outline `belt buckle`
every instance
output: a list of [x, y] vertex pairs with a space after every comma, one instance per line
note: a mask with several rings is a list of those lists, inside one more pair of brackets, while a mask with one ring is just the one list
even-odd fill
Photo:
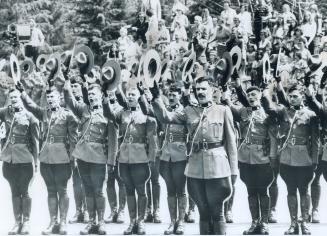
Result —
[[50, 144], [54, 143], [54, 136], [50, 136], [49, 139], [48, 143]]
[[296, 142], [296, 141], [295, 137], [292, 137], [291, 140], [291, 145], [293, 145], [294, 146]]
[[13, 135], [10, 139], [10, 143], [13, 144], [15, 143], [15, 137]]
[[133, 141], [133, 136], [131, 134], [128, 139], [128, 142], [131, 144]]
[[247, 144], [252, 144], [250, 142], [250, 138], [248, 136], [245, 140], [246, 145]]
[[89, 142], [90, 138], [90, 135], [85, 135], [84, 138], [85, 142]]
[[171, 132], [169, 135], [169, 141], [170, 143], [173, 142], [173, 136]]
[[206, 150], [204, 151], [208, 150], [208, 144], [205, 140], [202, 144], [203, 146], [203, 150]]

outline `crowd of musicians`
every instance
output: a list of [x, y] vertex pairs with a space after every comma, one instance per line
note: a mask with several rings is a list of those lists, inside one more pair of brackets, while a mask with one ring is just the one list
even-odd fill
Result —
[[[0, 115], [3, 131], [1, 150], [2, 172], [10, 186], [15, 223], [9, 234], [29, 234], [32, 203], [29, 188], [33, 178], [39, 170], [47, 189], [50, 223], [41, 234], [69, 234], [67, 216], [70, 200], [67, 194], [67, 183], [72, 177], [73, 183], [76, 213], [69, 223], [85, 222], [80, 235], [111, 233], [106, 223], [123, 223], [126, 202], [130, 221], [123, 234], [146, 234], [146, 222], [161, 223], [159, 202], [167, 200], [170, 219], [169, 227], [158, 235], [184, 234], [186, 223], [194, 223], [195, 205], [199, 213], [199, 234], [226, 235], [226, 223], [233, 223], [232, 209], [236, 182], [239, 178], [247, 186], [248, 206], [252, 217], [249, 228], [244, 230], [244, 235], [269, 234], [269, 224], [277, 222], [278, 175], [287, 185], [287, 196], [279, 196], [287, 201], [290, 215], [290, 225], [285, 235], [311, 234], [308, 223], [320, 223], [318, 211], [321, 190], [320, 185], [321, 174], [327, 181], [326, 125], [327, 107], [327, 22], [322, 19], [316, 4], [310, 2], [292, 5], [284, 4], [279, 13], [270, 0], [260, 0], [256, 3], [241, 3], [239, 14], [232, 8], [229, 1], [224, 1], [224, 10], [215, 18], [206, 7], [201, 15], [194, 16], [194, 24], [190, 25], [185, 6], [177, 0], [172, 10], [175, 16], [169, 28], [161, 17], [160, 2], [156, 0], [143, 1], [142, 10], [136, 23], [120, 30], [121, 35], [112, 46], [105, 64], [96, 66], [90, 47], [77, 44], [70, 50], [46, 55], [38, 53], [39, 44], [34, 44], [31, 57], [20, 58], [13, 55], [0, 61], [1, 93]], [[164, 179], [167, 190], [164, 200], [160, 197], [159, 175]], [[111, 214], [105, 218], [106, 199], [103, 191], [105, 185]], [[39, 29], [34, 40], [45, 39]], [[115, 188], [116, 180], [119, 186], [118, 195]]]

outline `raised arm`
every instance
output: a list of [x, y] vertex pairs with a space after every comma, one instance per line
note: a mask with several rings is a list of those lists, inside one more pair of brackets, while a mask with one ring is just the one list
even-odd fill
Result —
[[240, 78], [237, 78], [236, 80], [236, 84], [235, 88], [238, 99], [241, 104], [246, 107], [250, 107], [247, 96], [243, 88], [242, 87], [241, 83]]
[[31, 112], [38, 120], [42, 120], [43, 118], [44, 113], [46, 110], [46, 109], [39, 106], [29, 97], [25, 91], [24, 90], [21, 94], [22, 99], [25, 106], [27, 110]]
[[86, 106], [85, 104], [81, 104], [77, 102], [73, 94], [72, 93], [71, 87], [70, 80], [66, 80], [65, 82], [64, 89], [64, 98], [65, 102], [67, 105], [78, 118], [82, 118]]
[[162, 123], [170, 123], [181, 124], [185, 123], [186, 119], [185, 113], [183, 112], [170, 112], [167, 110], [165, 105], [161, 98], [156, 98], [152, 103], [154, 113], [157, 119]]
[[281, 82], [278, 82], [277, 85], [277, 95], [279, 103], [285, 106], [286, 107], [290, 107], [290, 104], [284, 89]]
[[270, 95], [270, 91], [267, 89], [266, 88], [263, 92], [261, 102], [263, 107], [265, 111], [268, 115], [278, 119], [282, 116], [284, 109], [282, 106], [279, 106], [273, 102]]

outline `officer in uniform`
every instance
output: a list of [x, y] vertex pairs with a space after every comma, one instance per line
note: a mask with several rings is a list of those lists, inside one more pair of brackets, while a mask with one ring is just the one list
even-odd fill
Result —
[[[85, 194], [85, 190], [83, 185], [79, 171], [76, 165], [75, 164], [75, 168], [73, 170], [72, 181], [73, 179], [73, 186], [76, 209], [76, 212], [72, 219], [68, 221], [71, 225], [72, 224], [80, 222], [88, 223], [89, 221], [89, 216], [87, 210]], [[84, 103], [84, 99], [81, 84], [74, 80], [71, 80], [71, 84], [72, 92], [75, 98], [78, 103], [82, 104]]]
[[[105, 223], [117, 223], [119, 224], [124, 223], [124, 211], [126, 203], [126, 190], [125, 185], [123, 181], [119, 176], [117, 162], [114, 168], [114, 172], [112, 172], [108, 171], [107, 189], [107, 196], [111, 210], [111, 214], [109, 216], [105, 221]], [[115, 114], [120, 112], [123, 108], [118, 103], [114, 92], [112, 91], [108, 91], [108, 96], [109, 102], [111, 105], [112, 110]], [[117, 209], [117, 198], [115, 184], [115, 180], [117, 181], [119, 189], [118, 197], [119, 201], [119, 206]]]
[[270, 148], [270, 135], [272, 123], [273, 120], [268, 116], [261, 105], [261, 92], [259, 88], [254, 86], [248, 88], [245, 95], [239, 77], [236, 81], [236, 92], [238, 96], [238, 100], [242, 103], [242, 107], [231, 106], [232, 113], [235, 121], [239, 122], [240, 128], [240, 138], [238, 150], [238, 156], [240, 171], [240, 177], [246, 185], [248, 193], [248, 198], [249, 206], [252, 218], [252, 223], [249, 229], [243, 232], [244, 235], [260, 234], [264, 235], [269, 234], [268, 223], [268, 219], [270, 207], [270, 199], [268, 194], [268, 190], [274, 178], [271, 166], [273, 166], [276, 161], [276, 148]]
[[314, 171], [317, 167], [319, 143], [319, 123], [317, 117], [313, 112], [303, 105], [302, 87], [296, 85], [291, 87], [288, 92], [288, 96], [285, 95], [279, 77], [277, 77], [278, 87], [278, 93], [284, 94], [278, 98], [283, 107], [274, 106], [270, 99], [266, 99], [266, 111], [270, 114], [278, 118], [281, 126], [282, 136], [279, 147], [280, 157], [280, 175], [285, 182], [287, 187], [288, 193], [287, 199], [291, 218], [291, 223], [290, 227], [284, 234], [299, 234], [298, 218], [297, 213], [298, 209], [297, 190], [299, 190], [301, 211], [302, 216], [301, 229], [303, 235], [311, 234], [308, 228], [310, 201], [309, 188], [314, 176]]
[[15, 225], [8, 234], [10, 235], [23, 234], [29, 234], [30, 227], [29, 223], [31, 208], [31, 204], [32, 200], [29, 195], [29, 187], [34, 174], [33, 165], [36, 172], [37, 168], [37, 160], [39, 148], [39, 127], [38, 120], [29, 112], [25, 109], [21, 97], [21, 93], [17, 90], [12, 89], [9, 93], [9, 99], [11, 106], [0, 108], [0, 120], [5, 123], [6, 137], [1, 154], [1, 160], [3, 161], [2, 170], [4, 177], [8, 180], [11, 189], [13, 210], [15, 219]]
[[[146, 188], [146, 184], [150, 177], [150, 173], [149, 162], [153, 162], [156, 155], [157, 147], [157, 138], [156, 133], [157, 127], [156, 120], [153, 118], [143, 114], [138, 104], [138, 100], [140, 96], [139, 92], [134, 84], [129, 84], [126, 93], [127, 100], [129, 109], [125, 109], [117, 114], [113, 113], [110, 106], [110, 103], [107, 103], [107, 114], [110, 119], [119, 125], [120, 147], [120, 151], [118, 160], [119, 166], [119, 173], [125, 184], [127, 196], [127, 202], [130, 218], [130, 224], [124, 232], [125, 235], [129, 235], [135, 233], [142, 235], [146, 233], [144, 222], [146, 211], [147, 201]], [[138, 197], [136, 202], [135, 191], [137, 192]]]
[[[48, 107], [46, 108], [39, 107], [23, 90], [22, 86], [19, 84], [18, 88], [22, 90], [22, 97], [26, 106], [26, 108], [32, 112], [42, 124], [42, 143], [39, 157], [41, 164], [40, 168], [41, 174], [46, 184], [48, 192], [48, 204], [50, 216], [50, 223], [47, 229], [41, 232], [43, 235], [47, 235], [58, 232], [62, 235], [67, 234], [66, 220], [69, 204], [69, 198], [67, 194], [67, 185], [72, 173], [71, 164], [70, 166], [71, 159], [70, 154], [73, 149], [77, 139], [77, 135], [78, 121], [72, 112], [60, 106], [60, 92], [53, 86], [48, 89], [46, 96]], [[58, 208], [59, 206], [60, 218], [59, 231], [57, 222], [58, 212]]]
[[[165, 235], [177, 234], [178, 235], [184, 234], [184, 225], [183, 223], [185, 215], [187, 203], [186, 190], [185, 192], [186, 178], [184, 174], [187, 160], [186, 157], [186, 146], [187, 130], [184, 125], [167, 123], [158, 116], [156, 114], [151, 107], [147, 113], [152, 116], [156, 116], [158, 123], [163, 124], [163, 140], [160, 144], [160, 173], [166, 183], [168, 196], [167, 198], [169, 211], [171, 222], [167, 230], [163, 231]], [[180, 101], [182, 98], [182, 87], [177, 83], [170, 85], [168, 96], [169, 106], [167, 106], [168, 111], [173, 112], [183, 112], [184, 108]], [[140, 105], [147, 103], [142, 95]], [[144, 94], [144, 90], [139, 86], [138, 87], [141, 95]], [[177, 209], [178, 211], [178, 217], [177, 214]]]
[[185, 108], [182, 114], [179, 112], [168, 112], [162, 101], [157, 84], [151, 89], [154, 99], [153, 105], [155, 112], [161, 116], [167, 123], [183, 124], [187, 127], [189, 134], [188, 162], [186, 166], [185, 173], [187, 180], [188, 192], [197, 205], [200, 215], [200, 234], [207, 234], [211, 233], [220, 235], [226, 233], [224, 213], [224, 203], [230, 196], [232, 192], [231, 179], [230, 175], [237, 175], [237, 153], [236, 140], [234, 131], [232, 113], [228, 107], [217, 105], [212, 102], [212, 89], [208, 81], [202, 77], [196, 80], [195, 90], [199, 106], [194, 106], [190, 105]]
[[[110, 164], [112, 172], [117, 148], [116, 141], [117, 143], [116, 129], [112, 122], [108, 121], [103, 113], [102, 100], [102, 94], [100, 85], [96, 83], [92, 84], [87, 88], [89, 105], [77, 103], [72, 93], [70, 82], [67, 76], [64, 87], [64, 96], [66, 104], [77, 116], [80, 120], [81, 124], [81, 134], [72, 155], [77, 161], [78, 168], [85, 188], [86, 200], [90, 220], [84, 230], [80, 231], [81, 236], [96, 232], [101, 235], [106, 234], [104, 218], [105, 206], [105, 199], [103, 193], [103, 187], [106, 176], [107, 164]], [[98, 218], [98, 224], [96, 227], [96, 215]]]

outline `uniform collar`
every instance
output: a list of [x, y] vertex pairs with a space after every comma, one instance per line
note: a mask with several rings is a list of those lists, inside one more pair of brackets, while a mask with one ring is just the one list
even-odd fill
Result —
[[54, 107], [47, 109], [50, 111], [55, 112], [59, 110], [60, 109], [59, 105], [58, 107]]
[[212, 106], [212, 102], [210, 101], [208, 102], [203, 104], [199, 104], [200, 107], [205, 108]]
[[260, 109], [262, 107], [258, 106], [253, 106], [255, 107], [251, 107], [252, 111], [255, 111]]
[[297, 106], [292, 106], [291, 108], [295, 110], [301, 110], [304, 106], [302, 104]]
[[23, 107], [18, 107], [20, 108], [13, 108], [13, 110], [16, 114], [16, 112], [20, 112], [23, 111]]
[[180, 107], [180, 104], [177, 104], [173, 106], [170, 106], [170, 108], [174, 110]]
[[77, 100], [75, 101], [81, 101], [82, 97], [78, 96], [74, 98]]
[[93, 105], [95, 106], [91, 107], [91, 110], [96, 111], [103, 108], [102, 107], [101, 105]]

